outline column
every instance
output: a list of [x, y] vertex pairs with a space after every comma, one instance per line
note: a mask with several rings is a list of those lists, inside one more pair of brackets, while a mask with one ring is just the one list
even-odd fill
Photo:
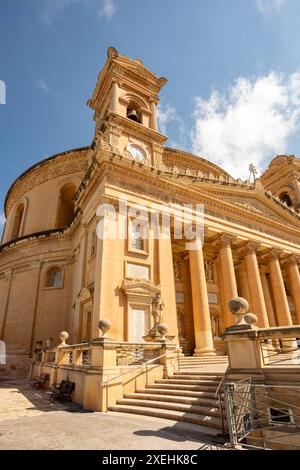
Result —
[[[177, 312], [176, 297], [174, 271], [173, 266], [172, 243], [170, 229], [169, 227], [160, 227], [160, 233], [157, 241], [158, 255], [157, 259], [158, 263], [158, 277], [157, 282], [160, 286], [161, 294], [164, 303], [163, 316], [163, 323], [167, 324], [169, 329], [168, 332], [169, 335], [175, 335], [175, 340], [178, 341]], [[154, 232], [153, 237], [154, 239]]]
[[249, 290], [247, 277], [245, 264], [246, 263], [242, 262], [237, 271], [238, 280], [238, 288], [239, 286], [238, 292], [240, 296], [246, 299], [249, 303], [249, 310], [251, 311], [250, 293]]
[[157, 114], [156, 107], [156, 103], [152, 98], [152, 100], [150, 103], [150, 109], [151, 113], [150, 120], [150, 128], [151, 128], [156, 131], [158, 130], [157, 125]]
[[119, 86], [118, 82], [114, 81], [112, 85], [111, 104], [110, 108], [114, 113], [118, 113], [119, 101]]
[[299, 209], [300, 205], [300, 192], [299, 183], [297, 179], [297, 177], [295, 177], [293, 181], [293, 187], [294, 185], [296, 199], [295, 204], [295, 208], [298, 209]]
[[260, 276], [256, 253], [256, 249], [259, 247], [256, 243], [248, 242], [245, 249], [244, 254], [245, 263], [250, 296], [250, 300], [253, 313], [257, 315], [258, 319], [258, 326], [262, 328], [268, 328], [269, 324], [263, 291]]
[[209, 306], [206, 280], [202, 247], [200, 240], [199, 242], [199, 248], [195, 250], [190, 250], [189, 255], [191, 282], [193, 307], [194, 323], [195, 341], [196, 345], [194, 355], [199, 356], [203, 354], [215, 354], [214, 350], [211, 326]]
[[219, 250], [219, 256], [221, 271], [221, 276], [220, 283], [222, 283], [222, 290], [224, 293], [224, 308], [222, 312], [223, 319], [222, 320], [224, 328], [225, 328], [233, 324], [235, 321], [233, 314], [230, 312], [228, 304], [231, 299], [238, 296], [236, 280], [235, 275], [234, 265], [232, 253], [231, 244], [234, 239], [232, 236], [223, 234], [216, 239]]
[[300, 277], [299, 270], [297, 262], [297, 257], [293, 256], [292, 256], [288, 259], [287, 264], [287, 269], [289, 277], [292, 297], [295, 308], [297, 322], [300, 326]]
[[269, 261], [269, 265], [271, 281], [273, 296], [274, 297], [275, 309], [278, 322], [278, 326], [288, 326], [292, 325], [292, 320], [287, 298], [283, 279], [280, 264], [278, 257], [278, 253], [274, 250], [271, 254]]
[[276, 327], [277, 325], [276, 318], [274, 310], [270, 292], [268, 282], [266, 275], [267, 268], [264, 264], [259, 267], [262, 287], [267, 311], [269, 324], [270, 327]]

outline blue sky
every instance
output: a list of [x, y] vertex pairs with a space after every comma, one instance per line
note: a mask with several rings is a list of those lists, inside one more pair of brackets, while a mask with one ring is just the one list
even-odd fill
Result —
[[[0, 180], [0, 198], [2, 207], [6, 192], [13, 180], [29, 166], [46, 157], [61, 151], [87, 145], [91, 142], [94, 128], [91, 111], [86, 105], [95, 85], [98, 73], [105, 61], [107, 46], [114, 46], [124, 55], [142, 59], [145, 65], [160, 76], [165, 76], [170, 80], [162, 91], [159, 115], [161, 130], [169, 134], [169, 145], [195, 152], [221, 165], [235, 176], [247, 177], [249, 163], [254, 162], [261, 171], [274, 155], [282, 153], [300, 154], [300, 39], [299, 32], [300, 0], [39, 0], [0, 0], [0, 84], [6, 83], [6, 104], [0, 104], [0, 153], [2, 162]], [[3, 94], [0, 86], [0, 102], [4, 101]], [[0, 222], [4, 216], [0, 211]]]

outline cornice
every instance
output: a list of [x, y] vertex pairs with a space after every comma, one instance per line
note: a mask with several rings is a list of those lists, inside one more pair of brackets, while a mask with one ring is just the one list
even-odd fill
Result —
[[58, 176], [85, 171], [87, 168], [86, 163], [87, 159], [86, 157], [89, 147], [84, 147], [78, 149], [70, 150], [53, 156], [39, 162], [31, 167], [17, 178], [10, 188], [6, 196], [4, 205], [5, 209], [5, 214], [7, 215], [9, 211], [18, 198], [28, 191], [30, 189]]
[[149, 142], [158, 144], [162, 145], [167, 141], [167, 137], [160, 133], [139, 123], [133, 121], [118, 114], [109, 111], [110, 122], [114, 124], [121, 125], [125, 132], [129, 132], [131, 136], [139, 138], [144, 138]]
[[66, 241], [70, 240], [78, 228], [82, 217], [81, 211], [77, 210], [73, 220], [68, 227], [62, 228], [53, 229], [45, 231], [25, 235], [15, 240], [10, 241], [4, 244], [0, 245], [0, 256], [8, 251], [17, 251], [28, 247], [32, 247], [37, 245], [55, 241], [58, 240], [62, 240]]

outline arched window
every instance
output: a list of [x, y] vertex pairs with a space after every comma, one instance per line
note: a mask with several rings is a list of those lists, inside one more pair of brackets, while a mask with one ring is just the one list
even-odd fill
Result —
[[131, 101], [128, 106], [127, 109], [127, 118], [139, 123], [142, 123], [142, 117], [141, 108], [139, 104], [133, 101]]
[[48, 270], [46, 278], [46, 287], [54, 288], [58, 288], [62, 287], [63, 283], [63, 273], [61, 268], [59, 267], [53, 267]]
[[13, 240], [19, 238], [21, 235], [22, 224], [24, 213], [24, 205], [23, 203], [19, 205], [16, 211], [14, 221], [12, 233], [12, 238]]
[[56, 226], [60, 228], [65, 227], [69, 225], [73, 219], [74, 215], [74, 202], [73, 202], [76, 191], [76, 186], [71, 183], [63, 186], [60, 191], [59, 196], [57, 212]]
[[288, 207], [291, 207], [292, 206], [292, 202], [290, 197], [288, 193], [286, 192], [285, 192], [281, 194], [280, 195], [279, 197], [281, 201], [282, 202], [286, 203]]

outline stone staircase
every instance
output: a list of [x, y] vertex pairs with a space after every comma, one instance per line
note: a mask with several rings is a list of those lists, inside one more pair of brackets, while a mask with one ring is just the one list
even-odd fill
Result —
[[[212, 356], [208, 356], [204, 358], [188, 357], [182, 357], [180, 360], [180, 370], [170, 377], [158, 380], [150, 384], [143, 389], [139, 389], [134, 393], [128, 393], [114, 405], [109, 407], [110, 411], [143, 415], [196, 424], [214, 429], [221, 433], [222, 429], [222, 420], [220, 414], [219, 403], [215, 396], [219, 383], [223, 376], [227, 363], [227, 357]], [[216, 367], [217, 371], [213, 371]], [[212, 370], [207, 370], [207, 367]]]

